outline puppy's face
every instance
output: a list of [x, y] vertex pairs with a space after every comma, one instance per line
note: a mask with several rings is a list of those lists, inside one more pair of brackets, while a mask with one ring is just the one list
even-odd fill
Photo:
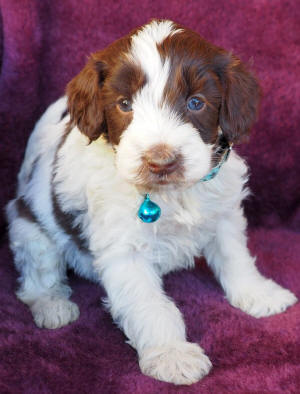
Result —
[[247, 134], [255, 118], [258, 99], [258, 84], [237, 58], [203, 40], [198, 34], [167, 21], [154, 21], [112, 44], [106, 49], [91, 56], [88, 63], [78, 76], [71, 81], [67, 88], [71, 126], [77, 125], [81, 132], [87, 135], [91, 141], [103, 136], [115, 147], [117, 168], [121, 175], [130, 182], [149, 188], [166, 184], [189, 185], [198, 181], [209, 172], [213, 161], [213, 147], [217, 140], [219, 127], [230, 142], [237, 142]]

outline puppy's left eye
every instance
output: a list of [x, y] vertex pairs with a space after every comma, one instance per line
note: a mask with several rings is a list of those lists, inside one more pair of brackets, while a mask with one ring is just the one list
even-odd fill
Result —
[[121, 111], [124, 112], [128, 112], [132, 111], [132, 103], [129, 99], [125, 98], [123, 98], [118, 101], [118, 105]]
[[190, 97], [187, 102], [187, 108], [191, 111], [198, 111], [202, 109], [204, 107], [205, 103], [202, 99], [196, 96], [192, 96], [194, 97]]

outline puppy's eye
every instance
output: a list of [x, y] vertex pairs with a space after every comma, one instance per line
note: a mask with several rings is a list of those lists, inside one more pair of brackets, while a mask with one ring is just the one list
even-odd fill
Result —
[[124, 112], [128, 112], [132, 111], [132, 104], [130, 100], [126, 98], [123, 98], [118, 101], [118, 105], [121, 111]]
[[198, 111], [202, 109], [204, 107], [205, 103], [202, 99], [196, 96], [192, 96], [194, 97], [190, 97], [187, 102], [187, 108], [191, 111]]

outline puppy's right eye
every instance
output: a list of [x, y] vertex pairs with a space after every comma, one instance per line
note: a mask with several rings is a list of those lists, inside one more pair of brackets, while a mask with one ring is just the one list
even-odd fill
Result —
[[123, 112], [128, 112], [132, 111], [132, 104], [130, 100], [126, 98], [123, 98], [118, 101], [118, 105], [119, 109]]

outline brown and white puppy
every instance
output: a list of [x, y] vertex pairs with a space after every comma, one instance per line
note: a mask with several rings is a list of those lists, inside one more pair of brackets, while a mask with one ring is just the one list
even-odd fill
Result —
[[[162, 289], [162, 275], [170, 271], [194, 266], [194, 256], [204, 255], [220, 282], [230, 303], [255, 317], [266, 316], [281, 312], [296, 302], [296, 296], [259, 274], [246, 246], [246, 223], [240, 203], [246, 195], [247, 168], [242, 159], [233, 151], [226, 162], [218, 156], [220, 141], [226, 141], [226, 145], [241, 141], [248, 133], [255, 118], [259, 92], [256, 80], [236, 57], [202, 39], [198, 34], [169, 21], [155, 20], [91, 56], [86, 66], [68, 85], [66, 95], [51, 106], [38, 122], [30, 138], [19, 177], [17, 196], [7, 207], [11, 247], [14, 253], [16, 266], [20, 273], [18, 297], [30, 307], [36, 324], [41, 327], [56, 328], [74, 321], [79, 315], [78, 307], [69, 300], [71, 289], [67, 284], [66, 267], [71, 267], [79, 274], [102, 284], [107, 292], [107, 301], [112, 315], [138, 353], [141, 371], [155, 378], [177, 384], [192, 384], [209, 372], [211, 363], [198, 344], [187, 342], [184, 323], [180, 311]], [[155, 223], [144, 223], [137, 214], [146, 194], [161, 207], [161, 217]], [[210, 176], [217, 165], [219, 172], [215, 177]]]

